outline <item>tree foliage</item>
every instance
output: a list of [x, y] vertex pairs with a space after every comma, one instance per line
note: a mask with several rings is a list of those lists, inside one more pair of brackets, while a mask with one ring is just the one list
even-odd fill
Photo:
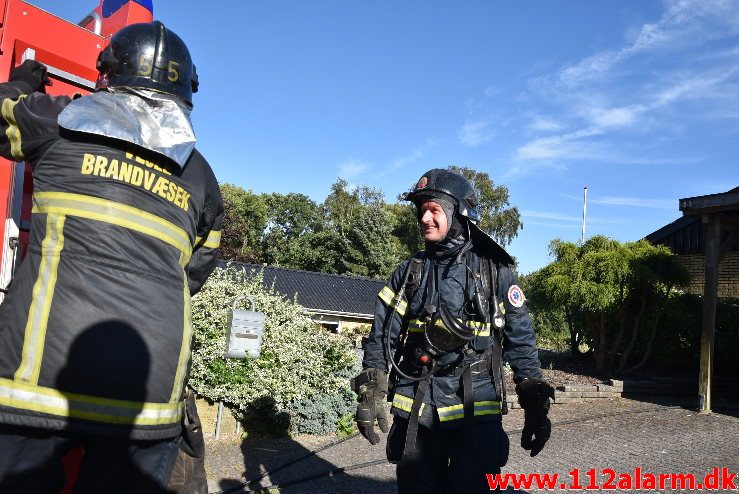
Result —
[[[622, 243], [603, 236], [591, 237], [583, 246], [559, 240], [552, 241], [550, 249], [555, 261], [527, 277], [528, 297], [534, 311], [550, 312], [554, 315], [563, 314], [570, 337], [570, 348], [573, 354], [577, 354], [580, 345], [585, 342], [593, 352], [598, 372], [619, 372], [640, 367], [646, 362], [652, 350], [656, 334], [666, 301], [675, 288], [686, 285], [690, 279], [687, 271], [669, 249], [663, 246], [655, 246], [645, 241]], [[636, 343], [646, 334], [645, 347], [637, 348]]]
[[447, 168], [462, 175], [470, 181], [475, 189], [479, 204], [478, 208], [481, 218], [479, 225], [481, 229], [487, 233], [503, 246], [507, 245], [517, 236], [518, 232], [523, 226], [518, 208], [510, 205], [508, 188], [501, 185], [496, 185], [487, 173], [477, 171], [467, 167], [452, 165]]
[[224, 183], [220, 188], [224, 203], [224, 218], [221, 239], [221, 256], [226, 259], [257, 263], [262, 261], [261, 248], [261, 239], [266, 226], [267, 218], [267, 205], [263, 197], [239, 187]]
[[[320, 205], [301, 193], [276, 193], [258, 194], [227, 183], [221, 187], [225, 205], [221, 258], [336, 274], [349, 274], [379, 278], [388, 278], [397, 264], [424, 248], [414, 205], [404, 202], [386, 203], [382, 191], [362, 185], [351, 185], [340, 177], [331, 187], [327, 198]], [[494, 184], [487, 174], [462, 167], [451, 167], [472, 181], [478, 192], [482, 217], [481, 227], [504, 245], [514, 238], [521, 226], [518, 209], [509, 206], [507, 188]]]

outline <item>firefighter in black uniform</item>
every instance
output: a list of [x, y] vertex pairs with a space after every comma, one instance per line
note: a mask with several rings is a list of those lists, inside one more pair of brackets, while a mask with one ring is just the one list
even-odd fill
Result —
[[534, 456], [541, 451], [551, 432], [547, 413], [554, 390], [542, 377], [534, 333], [521, 290], [511, 269], [512, 258], [495, 242], [477, 227], [478, 215], [474, 188], [462, 175], [437, 168], [426, 172], [406, 198], [415, 204], [427, 248], [399, 266], [379, 295], [372, 331], [364, 347], [363, 371], [351, 383], [359, 398], [356, 419], [359, 430], [373, 445], [380, 441], [374, 426], [387, 433], [389, 419], [386, 408], [389, 372], [393, 421], [387, 441], [387, 460], [396, 463], [399, 494], [420, 493], [481, 493], [490, 491], [486, 475], [497, 473], [507, 461], [509, 442], [500, 422], [505, 406], [502, 360], [510, 362], [520, 402], [526, 413], [521, 445]]
[[164, 492], [178, 450], [191, 345], [190, 296], [198, 291], [215, 266], [220, 239], [223, 206], [218, 184], [208, 163], [195, 149], [195, 137], [189, 117], [198, 80], [187, 47], [179, 37], [160, 22], [130, 25], [117, 33], [98, 58], [99, 76], [96, 93], [75, 99], [45, 95], [46, 67], [30, 60], [11, 71], [9, 82], [0, 84], [0, 155], [15, 161], [28, 161], [34, 171], [33, 212], [28, 253], [0, 311], [0, 493], [58, 493], [65, 481], [61, 460], [73, 449], [85, 448], [74, 492]]

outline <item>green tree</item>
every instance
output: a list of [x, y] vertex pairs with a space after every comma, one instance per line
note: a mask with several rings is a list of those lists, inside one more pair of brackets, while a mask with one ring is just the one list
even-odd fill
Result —
[[507, 245], [517, 236], [518, 232], [523, 226], [518, 208], [510, 206], [508, 188], [504, 186], [495, 184], [488, 174], [466, 167], [451, 165], [447, 169], [461, 174], [471, 182], [476, 191], [479, 202], [479, 208], [481, 219], [479, 225], [482, 230], [487, 233], [503, 246]]
[[265, 229], [267, 220], [267, 205], [263, 197], [252, 192], [231, 184], [224, 184], [220, 187], [224, 203], [224, 218], [222, 231], [220, 256], [225, 259], [256, 263], [262, 263], [261, 245], [263, 233]]
[[331, 190], [323, 204], [323, 208], [327, 224], [326, 227], [335, 228], [342, 237], [346, 238], [350, 229], [356, 222], [364, 207], [372, 205], [380, 205], [384, 203], [382, 191], [362, 185], [351, 187], [346, 180], [340, 178], [331, 186]]
[[392, 219], [392, 236], [399, 242], [400, 256], [403, 259], [408, 258], [424, 248], [423, 238], [419, 227], [416, 209], [414, 205], [404, 202], [399, 202], [394, 204], [387, 204], [384, 206]]
[[320, 231], [310, 232], [301, 236], [289, 245], [289, 262], [286, 266], [304, 270], [334, 274], [343, 274], [349, 271], [346, 261], [349, 250], [349, 242], [336, 231], [328, 228]]
[[529, 297], [535, 310], [554, 311], [563, 310], [569, 327], [571, 349], [575, 354], [580, 342], [586, 341], [594, 353], [596, 372], [624, 371], [632, 359], [637, 343], [642, 336], [644, 327], [649, 326], [649, 335], [637, 366], [643, 365], [649, 357], [664, 304], [675, 287], [683, 285], [689, 280], [687, 272], [674, 255], [665, 246], [653, 246], [644, 240], [623, 244], [603, 236], [591, 237], [583, 246], [555, 239], [549, 247], [556, 260], [530, 276]]
[[397, 264], [401, 261], [402, 248], [400, 243], [392, 234], [393, 221], [389, 212], [379, 205], [372, 205], [363, 207], [348, 235], [350, 249], [347, 262], [352, 273], [377, 278], [388, 278]]
[[272, 193], [263, 195], [268, 210], [267, 231], [280, 230], [288, 241], [308, 232], [316, 229], [316, 225], [320, 220], [320, 211], [317, 204], [304, 194], [294, 193], [282, 194]]
[[300, 267], [296, 257], [301, 247], [300, 238], [321, 228], [321, 216], [319, 207], [311, 199], [304, 195], [295, 193], [283, 194], [272, 193], [263, 195], [267, 208], [268, 213], [266, 230], [262, 240], [262, 248], [264, 261], [273, 265], [293, 267]]

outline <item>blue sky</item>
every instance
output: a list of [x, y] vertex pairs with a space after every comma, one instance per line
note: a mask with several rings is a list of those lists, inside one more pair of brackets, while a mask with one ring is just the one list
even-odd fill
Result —
[[[487, 0], [328, 1], [154, 1], [154, 14], [188, 43], [200, 75], [201, 91], [195, 95], [193, 117], [200, 148], [221, 180], [258, 192], [300, 192], [322, 202], [336, 178], [380, 188], [391, 201], [429, 169], [456, 164], [487, 172], [499, 184], [509, 187], [511, 203], [522, 211], [524, 229], [509, 247], [524, 274], [548, 263], [547, 246], [551, 239], [580, 240], [583, 186], [589, 187], [587, 235], [604, 234], [622, 241], [637, 240], [679, 217], [678, 198], [721, 192], [738, 186], [739, 116], [739, 4], [732, 0], [588, 0], [508, 2]], [[34, 0], [30, 2], [69, 20], [79, 20], [96, 5], [95, 0]]]

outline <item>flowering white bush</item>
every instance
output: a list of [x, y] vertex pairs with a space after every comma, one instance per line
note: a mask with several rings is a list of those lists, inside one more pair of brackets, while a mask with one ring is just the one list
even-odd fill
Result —
[[[310, 320], [304, 308], [293, 301], [284, 300], [272, 287], [265, 287], [260, 276], [245, 278], [241, 270], [234, 268], [217, 268], [199, 293], [192, 300], [192, 321], [194, 329], [193, 361], [189, 384], [201, 395], [213, 401], [223, 401], [242, 420], [270, 420], [292, 432], [323, 434], [334, 431], [341, 417], [352, 411], [354, 397], [348, 386], [348, 378], [357, 372], [356, 356], [348, 340], [327, 331]], [[226, 359], [224, 355], [228, 318], [235, 298], [246, 294], [256, 302], [256, 310], [266, 314], [265, 333], [259, 360]], [[252, 309], [245, 300], [238, 308]]]

